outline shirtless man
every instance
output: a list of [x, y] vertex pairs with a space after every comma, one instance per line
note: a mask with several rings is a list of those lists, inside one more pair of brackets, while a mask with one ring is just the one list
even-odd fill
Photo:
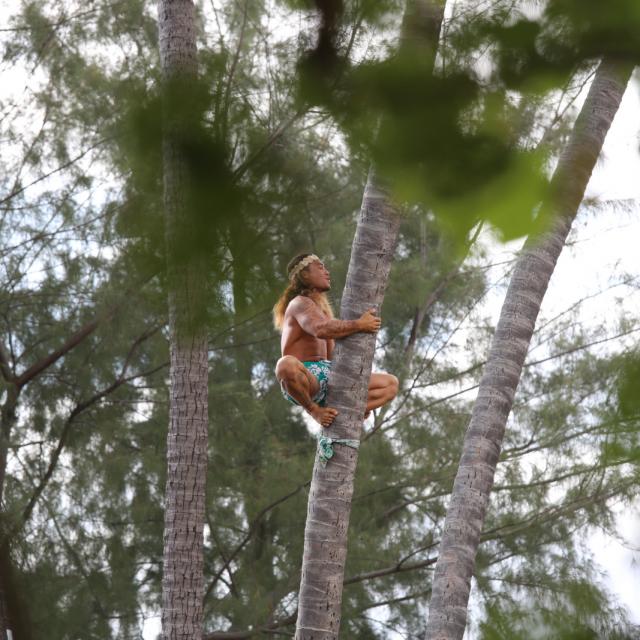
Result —
[[[332, 353], [335, 341], [357, 332], [377, 333], [381, 325], [381, 319], [375, 316], [372, 309], [366, 312], [358, 320], [346, 321], [334, 318], [326, 293], [330, 288], [330, 275], [321, 260], [313, 254], [300, 254], [288, 264], [289, 285], [274, 307], [274, 324], [282, 332], [281, 345], [282, 355], [276, 366], [276, 375], [285, 396], [288, 400], [303, 407], [318, 423], [325, 427], [330, 426], [338, 412], [333, 408], [325, 406]], [[370, 378], [366, 414], [392, 400], [398, 392], [398, 381], [395, 376], [385, 373], [373, 373]]]

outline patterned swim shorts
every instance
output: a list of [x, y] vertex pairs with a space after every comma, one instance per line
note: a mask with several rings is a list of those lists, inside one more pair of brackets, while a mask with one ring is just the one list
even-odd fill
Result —
[[[325, 404], [328, 388], [328, 383], [331, 366], [331, 361], [327, 360], [321, 360], [319, 361], [302, 361], [303, 366], [318, 380], [319, 386], [319, 390], [311, 400], [320, 406], [325, 406]], [[287, 393], [281, 383], [282, 392], [285, 398], [296, 405], [300, 406], [298, 402]]]

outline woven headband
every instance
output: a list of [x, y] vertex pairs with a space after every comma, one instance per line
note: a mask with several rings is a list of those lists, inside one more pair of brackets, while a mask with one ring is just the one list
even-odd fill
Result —
[[296, 277], [300, 272], [310, 264], [315, 261], [322, 262], [320, 258], [314, 254], [310, 254], [300, 261], [292, 270], [289, 275], [289, 278], [292, 279]]

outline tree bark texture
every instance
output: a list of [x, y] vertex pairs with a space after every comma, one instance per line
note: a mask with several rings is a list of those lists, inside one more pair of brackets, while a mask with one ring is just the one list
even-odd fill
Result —
[[465, 630], [471, 578], [474, 571], [475, 559], [507, 421], [544, 294], [580, 204], [611, 124], [618, 109], [632, 70], [611, 60], [604, 60], [599, 67], [586, 100], [551, 181], [551, 195], [543, 207], [554, 219], [551, 229], [537, 237], [528, 239], [517, 261], [503, 305], [464, 441], [462, 454], [447, 513], [433, 583], [425, 640], [445, 640], [461, 639]]
[[17, 604], [17, 595], [12, 587], [12, 578], [13, 570], [11, 558], [11, 542], [9, 533], [13, 524], [8, 518], [4, 510], [4, 487], [6, 475], [8, 451], [10, 443], [12, 431], [15, 425], [17, 416], [17, 403], [20, 390], [13, 380], [10, 372], [3, 372], [7, 378], [4, 382], [4, 390], [6, 394], [6, 398], [0, 410], [0, 506], [0, 564], [0, 639], [4, 640], [9, 637], [9, 631], [19, 640], [21, 636], [28, 637], [21, 623], [22, 618], [20, 609]]
[[[333, 456], [324, 469], [317, 459], [314, 465], [308, 505], [296, 634], [296, 640], [337, 640], [340, 625], [342, 590], [347, 548], [347, 535], [358, 450], [336, 443]], [[340, 318], [355, 319], [368, 309], [381, 307], [397, 239], [400, 217], [397, 209], [380, 186], [374, 171], [370, 171], [363, 198], [341, 305]], [[361, 432], [375, 345], [375, 334], [357, 333], [336, 342], [327, 405], [336, 408], [339, 413], [331, 427], [323, 433], [332, 438], [359, 440]]]
[[[7, 583], [10, 566], [9, 542], [7, 538], [7, 530], [11, 527], [6, 521], [4, 513], [0, 513], [0, 639], [5, 640], [8, 636], [8, 631], [12, 629], [8, 600], [8, 594], [9, 588]], [[5, 427], [3, 423], [0, 438], [0, 491], [2, 488], [2, 482], [6, 470], [9, 433], [5, 433]]]
[[[175, 259], [178, 254], [184, 255], [184, 247], [176, 248], [187, 240], [193, 226], [188, 205], [189, 174], [180, 143], [181, 124], [172, 113], [165, 113], [165, 126], [163, 142], [164, 196], [169, 291], [168, 296], [170, 336], [170, 421], [167, 442], [167, 464], [162, 593], [162, 635], [164, 640], [199, 640], [202, 636], [203, 598], [203, 531], [205, 515], [205, 491], [207, 456], [208, 410], [208, 360], [206, 327], [202, 321], [202, 311], [205, 300], [204, 270], [197, 260]], [[197, 77], [195, 10], [191, 0], [160, 0], [159, 5], [159, 43], [164, 82], [169, 86], [176, 81], [184, 85]]]
[[[17, 413], [17, 406], [20, 389], [11, 379], [3, 383], [3, 390], [6, 395], [5, 401], [0, 409], [0, 505], [4, 505], [4, 487], [5, 483], [9, 448], [12, 431], [16, 421]], [[0, 541], [4, 541], [4, 529], [0, 527]]]
[[[343, 583], [347, 549], [347, 536], [358, 450], [341, 444], [334, 444], [334, 455], [324, 468], [317, 458], [314, 464], [307, 511], [295, 640], [337, 640], [340, 627]], [[340, 319], [356, 319], [369, 308], [381, 309], [400, 224], [400, 213], [396, 204], [392, 202], [381, 180], [371, 167], [365, 188], [340, 309]], [[338, 409], [338, 415], [324, 435], [334, 439], [360, 440], [375, 346], [375, 335], [357, 333], [336, 342], [327, 401], [327, 405]], [[400, 55], [421, 55], [434, 62], [444, 12], [445, 0], [407, 0], [402, 26]]]

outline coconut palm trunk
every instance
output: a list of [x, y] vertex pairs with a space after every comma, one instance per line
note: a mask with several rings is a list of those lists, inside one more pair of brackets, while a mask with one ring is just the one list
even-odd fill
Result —
[[[337, 639], [340, 625], [342, 590], [347, 548], [347, 535], [358, 450], [352, 447], [334, 444], [334, 455], [324, 468], [317, 457], [314, 466], [308, 504], [296, 633], [296, 640], [322, 640]], [[397, 239], [400, 217], [397, 208], [382, 189], [374, 171], [370, 171], [363, 198], [341, 305], [340, 318], [354, 320], [370, 307], [381, 307]], [[324, 432], [333, 439], [344, 439], [359, 442], [375, 345], [375, 335], [358, 333], [336, 342], [327, 403], [339, 412], [332, 426]]]
[[185, 110], [175, 103], [179, 88], [197, 80], [195, 10], [192, 0], [159, 0], [159, 39], [162, 71], [166, 90], [163, 147], [164, 197], [169, 290], [168, 294], [170, 339], [170, 420], [167, 444], [167, 464], [162, 593], [162, 635], [165, 640], [198, 640], [202, 637], [203, 563], [203, 532], [205, 513], [205, 489], [207, 454], [208, 403], [208, 381], [207, 334], [203, 317], [205, 290], [203, 275], [205, 271], [199, 264], [199, 258], [188, 258], [189, 230], [194, 228], [188, 204], [189, 176], [180, 140]]
[[461, 639], [465, 630], [471, 578], [507, 420], [534, 329], [537, 316], [550, 279], [578, 209], [607, 134], [621, 101], [632, 70], [611, 60], [604, 60], [599, 66], [586, 100], [551, 181], [551, 196], [544, 206], [545, 212], [553, 216], [554, 222], [550, 230], [526, 242], [516, 264], [501, 312], [464, 441], [462, 454], [447, 513], [433, 583], [425, 640]]
[[[308, 504], [295, 640], [337, 640], [340, 628], [343, 581], [347, 550], [347, 535], [358, 453], [357, 448], [339, 443], [333, 443], [334, 455], [325, 466], [316, 458], [313, 471]], [[369, 308], [381, 309], [400, 224], [400, 209], [390, 198], [383, 182], [372, 167], [369, 172], [353, 243], [346, 282], [341, 303], [340, 315], [341, 319], [356, 319]], [[327, 405], [336, 408], [339, 413], [330, 429], [325, 430], [324, 436], [357, 444], [360, 440], [375, 346], [375, 335], [358, 333], [336, 342]], [[418, 49], [434, 58], [444, 12], [444, 0], [408, 0], [406, 7], [401, 36], [405, 54]]]

